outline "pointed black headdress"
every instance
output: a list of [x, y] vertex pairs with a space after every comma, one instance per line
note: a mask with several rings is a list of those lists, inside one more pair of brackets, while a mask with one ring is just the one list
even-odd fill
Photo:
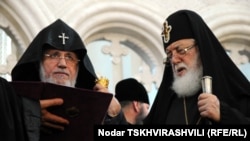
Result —
[[39, 65], [43, 55], [44, 50], [51, 47], [59, 50], [66, 51], [70, 51], [75, 52], [80, 60], [79, 65], [79, 70], [77, 79], [76, 83], [76, 87], [86, 88], [91, 89], [95, 84], [96, 75], [93, 67], [91, 62], [88, 57], [86, 48], [81, 38], [75, 30], [70, 27], [64, 22], [60, 18], [53, 23], [41, 30], [28, 47], [16, 65], [13, 69], [11, 73], [12, 79], [14, 81], [40, 81], [39, 74]]

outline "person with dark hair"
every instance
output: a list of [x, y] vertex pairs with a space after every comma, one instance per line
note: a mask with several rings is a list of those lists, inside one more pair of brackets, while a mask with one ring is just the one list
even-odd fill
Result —
[[[214, 125], [231, 124], [250, 124], [250, 85], [249, 81], [232, 61], [219, 41], [201, 17], [194, 11], [184, 9], [173, 13], [167, 17], [163, 25], [162, 38], [164, 50], [166, 54], [165, 67], [163, 78], [156, 97], [152, 106], [149, 114], [143, 123], [147, 124], [170, 124], [191, 125], [210, 124]], [[211, 79], [205, 79], [205, 83], [201, 80], [206, 77]]]
[[[87, 54], [87, 51], [83, 42], [77, 32], [60, 19], [59, 19], [54, 22], [40, 31], [28, 47], [17, 63], [14, 67], [11, 73], [12, 81], [36, 81], [47, 82], [70, 87], [77, 88], [81, 88], [105, 93], [109, 93], [107, 87], [103, 86], [98, 83], [96, 83], [97, 77], [91, 62]], [[25, 115], [25, 123], [28, 128], [28, 133], [30, 140], [34, 141], [39, 140], [40, 127], [40, 123], [42, 126], [64, 131], [65, 126], [70, 124], [68, 120], [52, 113], [46, 109], [52, 106], [63, 105], [63, 99], [59, 98], [55, 98], [51, 99], [40, 100], [41, 103], [27, 99], [23, 100]], [[115, 97], [113, 97], [109, 106], [104, 124], [106, 119], [111, 123], [111, 119], [119, 115], [121, 108], [119, 103]]]
[[121, 105], [123, 113], [127, 122], [127, 124], [133, 125], [137, 124], [135, 125], [143, 124], [143, 122], [144, 118], [148, 115], [149, 109], [149, 101], [148, 94], [146, 90], [143, 85], [133, 78], [128, 78], [120, 81], [116, 84], [115, 91], [115, 97], [117, 98]]

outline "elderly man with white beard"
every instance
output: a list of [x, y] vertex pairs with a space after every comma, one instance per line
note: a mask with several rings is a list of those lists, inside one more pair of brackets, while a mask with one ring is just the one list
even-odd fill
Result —
[[[237, 67], [229, 57], [221, 44], [201, 17], [195, 12], [188, 10], [180, 10], [167, 17], [163, 25], [162, 38], [165, 54], [166, 52], [165, 68], [163, 78], [156, 97], [149, 114], [144, 121], [144, 124], [191, 125], [204, 125], [211, 124], [215, 125], [234, 124], [250, 124], [250, 104], [246, 104], [250, 102], [250, 85], [249, 81]], [[209, 75], [212, 79], [211, 87], [213, 91], [207, 92], [203, 92], [202, 82], [202, 78]]]
[[[88, 56], [85, 46], [81, 38], [77, 32], [63, 21], [58, 19], [40, 31], [32, 41], [17, 63], [14, 67], [11, 73], [12, 81], [39, 82], [46, 82], [78, 89], [85, 89], [90, 91], [101, 92], [105, 95], [109, 93], [108, 87], [96, 82], [99, 82], [91, 61]], [[61, 106], [65, 103], [65, 99], [61, 98], [42, 99], [36, 100], [24, 97], [22, 97], [22, 106], [25, 126], [27, 129], [27, 135], [30, 141], [38, 141], [42, 140], [43, 134], [51, 134], [57, 132], [68, 130], [68, 126], [73, 124], [69, 122], [71, 118], [62, 117], [62, 115], [56, 114], [48, 110], [49, 108]], [[115, 118], [123, 117], [120, 104], [117, 99], [113, 96], [103, 120], [103, 124], [119, 124], [113, 122]], [[82, 134], [82, 129], [71, 131], [74, 133], [79, 131], [80, 135]], [[91, 137], [91, 135], [84, 135], [84, 137]], [[79, 124], [81, 119], [77, 117]], [[69, 94], [75, 95], [73, 92]], [[83, 99], [80, 99], [83, 104]], [[98, 104], [97, 106], [102, 106]]]

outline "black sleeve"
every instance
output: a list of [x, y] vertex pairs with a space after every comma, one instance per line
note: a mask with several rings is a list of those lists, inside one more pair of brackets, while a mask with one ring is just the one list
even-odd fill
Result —
[[240, 110], [230, 106], [227, 103], [223, 102], [220, 103], [221, 117], [220, 125], [221, 124], [250, 124], [250, 117], [247, 112], [250, 107], [248, 106], [250, 106], [247, 99], [246, 99], [243, 101], [239, 102], [241, 106]]
[[21, 98], [17, 96], [12, 87], [5, 79], [0, 77], [0, 114], [1, 112], [0, 121], [0, 140], [3, 141], [27, 141], [27, 136], [25, 127], [24, 122], [23, 115]]

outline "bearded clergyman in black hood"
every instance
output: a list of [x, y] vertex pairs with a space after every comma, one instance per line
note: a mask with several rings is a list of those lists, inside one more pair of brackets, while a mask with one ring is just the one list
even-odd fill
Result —
[[[38, 81], [47, 82], [77, 88], [81, 88], [101, 92], [108, 93], [108, 88], [97, 83], [96, 84], [97, 77], [91, 62], [87, 54], [85, 46], [77, 32], [60, 19], [41, 30], [31, 43], [11, 72], [12, 81]], [[53, 106], [58, 106], [64, 102], [60, 99], [51, 99], [41, 100], [38, 102], [25, 99], [23, 100], [26, 119], [25, 123], [28, 128], [28, 132], [29, 138], [33, 141], [38, 141], [40, 129], [36, 127], [41, 125], [46, 126], [60, 130], [64, 130], [64, 126], [69, 124], [68, 120], [50, 113], [47, 109], [48, 105]], [[121, 108], [119, 103], [114, 96], [109, 106], [104, 123], [112, 124], [112, 119], [120, 115], [120, 110]]]
[[[183, 9], [170, 14], [163, 23], [162, 39], [164, 52], [166, 53], [165, 68], [163, 78], [156, 97], [152, 106], [149, 114], [144, 122], [145, 124], [186, 125], [220, 125], [231, 124], [235, 125], [240, 124], [250, 124], [250, 82], [233, 62], [219, 41], [201, 17], [194, 11]], [[202, 79], [206, 80], [208, 81], [202, 81]], [[208, 83], [201, 83], [203, 82], [210, 82]]]

